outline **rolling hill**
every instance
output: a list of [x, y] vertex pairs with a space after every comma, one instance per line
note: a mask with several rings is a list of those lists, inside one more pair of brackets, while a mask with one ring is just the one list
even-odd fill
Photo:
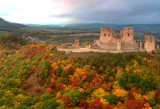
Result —
[[0, 19], [0, 31], [12, 31], [18, 29], [19, 29], [26, 26], [27, 25], [25, 25], [14, 23], [9, 22], [1, 18]]

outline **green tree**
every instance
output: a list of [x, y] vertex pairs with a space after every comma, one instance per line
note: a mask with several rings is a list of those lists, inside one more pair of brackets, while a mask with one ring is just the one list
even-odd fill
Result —
[[107, 100], [112, 106], [113, 104], [117, 105], [118, 101], [118, 97], [116, 95], [112, 94], [105, 96], [102, 98], [107, 99]]
[[47, 100], [49, 101], [45, 101], [43, 105], [42, 103], [39, 107], [39, 109], [55, 109], [60, 105], [57, 101], [56, 103], [56, 100]]
[[52, 98], [52, 94], [48, 92], [43, 94], [40, 96], [40, 101], [44, 101], [49, 100]]
[[38, 71], [40, 71], [39, 75], [41, 78], [46, 79], [48, 74], [48, 72], [51, 68], [51, 66], [49, 62], [49, 60], [43, 60], [45, 61], [41, 61], [38, 67]]

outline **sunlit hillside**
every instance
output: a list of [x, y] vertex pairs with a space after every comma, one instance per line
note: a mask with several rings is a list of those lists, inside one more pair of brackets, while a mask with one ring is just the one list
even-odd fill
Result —
[[153, 56], [149, 54], [143, 53], [134, 53], [116, 54], [94, 53], [73, 53], [67, 55], [63, 52], [58, 52], [55, 45], [46, 46], [41, 44], [37, 45], [32, 44], [24, 46], [18, 51], [15, 54], [3, 56], [1, 59], [0, 68], [0, 108], [3, 109], [56, 109], [54, 108], [61, 109], [88, 109], [86, 108], [93, 109], [143, 109], [141, 108], [150, 109], [153, 107], [153, 109], [160, 109], [160, 77], [159, 73], [160, 71], [160, 67], [159, 56]]

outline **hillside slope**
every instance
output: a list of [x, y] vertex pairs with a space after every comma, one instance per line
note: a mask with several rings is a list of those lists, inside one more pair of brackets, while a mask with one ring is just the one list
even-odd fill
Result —
[[90, 53], [93, 55], [81, 53], [85, 58], [73, 56], [69, 58], [64, 52], [58, 52], [55, 45], [46, 46], [44, 45], [35, 45], [26, 45], [15, 54], [8, 57], [2, 57], [0, 65], [0, 108], [27, 109], [31, 108], [35, 109], [39, 108], [40, 109], [66, 109], [64, 108], [71, 109], [75, 108], [78, 109], [82, 108], [87, 109], [111, 109], [115, 108], [126, 109], [137, 109], [148, 108], [159, 109], [160, 97], [160, 64], [159, 57], [155, 57], [145, 53], [138, 53], [130, 54], [132, 53], [120, 54]]
[[8, 30], [12, 31], [11, 30], [19, 29], [23, 27], [25, 27], [25, 25], [14, 23], [9, 22], [4, 20], [5, 19], [0, 18], [0, 31], [4, 31]]
[[0, 35], [0, 48], [3, 49], [11, 50], [12, 49], [20, 49], [22, 45], [23, 46], [29, 44], [29, 40], [28, 42], [27, 40], [20, 37], [16, 35], [12, 34], [7, 34], [9, 35]]

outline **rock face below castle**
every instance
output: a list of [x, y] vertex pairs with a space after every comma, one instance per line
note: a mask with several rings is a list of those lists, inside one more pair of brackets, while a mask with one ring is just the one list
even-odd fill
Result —
[[133, 27], [129, 27], [123, 28], [122, 29], [120, 32], [120, 37], [117, 37], [115, 32], [112, 28], [108, 27], [105, 27], [101, 28], [101, 33], [100, 40], [96, 40], [92, 46], [92, 48], [97, 49], [110, 50], [114, 50], [124, 52], [134, 52], [145, 51], [150, 52], [154, 50], [155, 50], [155, 40], [154, 36], [145, 36], [145, 40], [144, 47], [143, 49], [143, 43], [138, 41], [134, 39], [134, 31]]

